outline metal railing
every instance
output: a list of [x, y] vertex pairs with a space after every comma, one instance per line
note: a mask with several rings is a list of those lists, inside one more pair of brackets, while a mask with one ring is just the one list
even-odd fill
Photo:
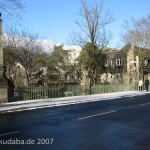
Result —
[[[80, 85], [66, 85], [62, 86], [58, 86], [40, 87], [32, 87], [16, 88], [12, 91], [14, 92], [13, 96], [13, 101], [28, 100], [40, 99], [55, 98], [62, 97], [73, 96], [77, 96], [82, 95], [82, 91]], [[135, 86], [132, 84], [126, 85], [120, 84], [114, 85], [116, 84], [110, 84], [104, 85], [106, 84], [99, 84], [101, 85], [96, 85], [91, 87], [91, 94], [109, 93], [116, 92], [130, 91], [135, 90]], [[87, 88], [89, 88], [88, 86]]]
[[67, 86], [57, 86], [41, 87], [32, 87], [16, 88], [14, 90], [14, 101], [27, 100], [41, 99], [54, 98], [62, 97], [73, 96], [82, 95], [80, 87], [80, 85], [69, 85]]
[[122, 84], [104, 84], [102, 85], [98, 85], [92, 86], [91, 91], [92, 94], [106, 93], [121, 92], [126, 91], [130, 91], [135, 90], [135, 88], [134, 84], [130, 84], [126, 85]]

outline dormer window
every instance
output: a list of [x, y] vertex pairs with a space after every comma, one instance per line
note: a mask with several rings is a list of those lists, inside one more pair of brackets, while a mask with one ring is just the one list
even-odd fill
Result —
[[122, 66], [122, 59], [116, 59], [116, 66]]

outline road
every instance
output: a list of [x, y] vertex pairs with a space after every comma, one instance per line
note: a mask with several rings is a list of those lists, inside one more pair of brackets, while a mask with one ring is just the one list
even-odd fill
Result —
[[120, 98], [112, 100], [106, 100], [102, 101], [83, 104], [79, 104], [68, 106], [55, 107], [29, 111], [0, 115], [0, 149], [5, 150], [11, 150], [9, 149], [18, 150], [149, 150], [150, 148], [150, 95], [147, 94], [142, 96]]

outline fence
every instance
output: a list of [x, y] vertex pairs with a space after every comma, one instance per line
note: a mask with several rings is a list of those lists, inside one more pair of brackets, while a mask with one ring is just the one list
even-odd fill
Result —
[[[82, 91], [80, 85], [67, 85], [63, 86], [58, 86], [40, 87], [34, 87], [16, 88], [14, 90], [14, 96], [13, 101], [28, 100], [40, 99], [55, 98], [59, 97], [74, 96], [82, 95]], [[91, 87], [91, 94], [109, 93], [113, 92], [117, 92], [128, 91], [135, 90], [135, 89], [134, 85], [121, 85], [123, 84], [117, 85], [112, 84], [105, 85], [101, 84], [103, 85], [96, 85]]]
[[50, 98], [64, 97], [69, 96], [73, 96], [82, 95], [80, 85], [69, 85], [67, 86], [57, 86], [41, 87], [32, 87], [16, 88], [14, 90], [14, 101], [25, 100], [43, 99]]
[[113, 84], [108, 84], [104, 85], [96, 85], [91, 88], [91, 92], [92, 94], [107, 93], [117, 92], [130, 91], [135, 90], [135, 88], [134, 84], [125, 85], [123, 84], [115, 84], [117, 85]]

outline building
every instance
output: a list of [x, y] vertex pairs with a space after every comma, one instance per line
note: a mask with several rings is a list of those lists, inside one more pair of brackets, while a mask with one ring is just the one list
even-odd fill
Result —
[[80, 54], [81, 50], [66, 50], [68, 54], [68, 63], [71, 64], [77, 63], [76, 59]]
[[[139, 78], [143, 78], [143, 81], [146, 77], [150, 79], [150, 50], [138, 47], [128, 44], [121, 49], [109, 48], [105, 48], [102, 52], [102, 59], [103, 64], [101, 72], [99, 79], [99, 82], [103, 84], [130, 84], [137, 83], [139, 79]], [[67, 61], [68, 65], [73, 65], [77, 64], [76, 58], [80, 55], [81, 50], [67, 50], [68, 56], [68, 57]], [[71, 83], [77, 80], [77, 73], [72, 73], [69, 69], [67, 72], [63, 72], [62, 79], [64, 79], [67, 83]]]
[[65, 80], [66, 80], [67, 83], [71, 82], [72, 83], [76, 82], [77, 78], [78, 78], [77, 71], [78, 70], [73, 69], [73, 66], [75, 67], [75, 66], [78, 62], [77, 63], [76, 59], [80, 54], [81, 50], [76, 50], [72, 49], [74, 50], [64, 50], [67, 51], [68, 57], [67, 58], [67, 62], [66, 63], [70, 66], [72, 66], [71, 68], [74, 70], [70, 70], [69, 67], [67, 72], [64, 72], [64, 77], [61, 77]]
[[137, 47], [129, 44], [126, 44], [121, 50], [117, 51], [104, 51], [103, 54], [103, 72], [101, 76], [100, 77], [101, 83], [121, 83], [128, 84], [135, 83], [140, 79], [138, 78], [143, 78], [143, 81], [146, 77], [147, 78], [150, 80], [150, 50], [142, 48]]

